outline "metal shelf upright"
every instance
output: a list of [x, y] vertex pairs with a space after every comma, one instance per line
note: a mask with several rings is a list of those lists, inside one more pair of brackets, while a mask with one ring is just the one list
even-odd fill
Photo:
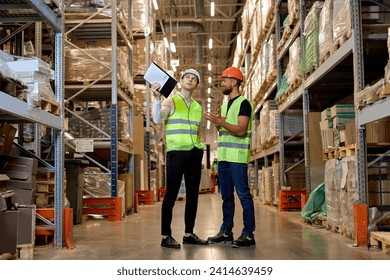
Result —
[[[52, 9], [42, 0], [13, 0], [5, 1], [1, 0], [0, 4], [7, 9], [0, 9], [0, 26], [4, 24], [13, 23], [21, 24], [21, 27], [16, 30], [6, 38], [0, 40], [1, 45], [24, 30], [34, 22], [47, 22], [50, 26], [54, 33], [55, 58], [54, 56], [55, 88], [56, 98], [60, 105], [59, 110], [59, 115], [57, 116], [40, 109], [30, 106], [25, 102], [0, 91], [0, 111], [7, 113], [6, 120], [15, 121], [18, 119], [21, 121], [43, 124], [53, 129], [54, 158], [54, 167], [37, 156], [38, 155], [30, 154], [33, 157], [38, 159], [55, 172], [55, 181], [54, 190], [55, 194], [54, 201], [55, 218], [54, 225], [54, 243], [56, 248], [62, 248], [63, 244], [63, 182], [64, 158], [63, 149], [64, 145], [63, 140], [64, 126], [63, 122], [64, 116], [63, 97], [63, 21], [61, 17], [62, 5], [56, 12]], [[37, 38], [37, 49], [41, 48], [40, 43], [40, 38]], [[18, 145], [19, 149], [23, 147]]]

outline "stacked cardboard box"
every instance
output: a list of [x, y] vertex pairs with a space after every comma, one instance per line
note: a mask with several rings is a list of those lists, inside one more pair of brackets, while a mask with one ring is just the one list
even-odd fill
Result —
[[344, 105], [335, 105], [331, 107], [331, 117], [333, 121], [334, 133], [334, 147], [346, 146], [357, 143], [356, 142], [355, 115], [355, 109], [353, 104], [348, 104]]
[[386, 117], [388, 118], [381, 119], [377, 121], [370, 123], [366, 125], [366, 142], [370, 144], [371, 143], [390, 143], [390, 117]]
[[328, 150], [326, 149], [342, 146], [347, 146], [356, 143], [356, 137], [355, 114], [355, 109], [353, 104], [348, 104], [346, 105], [336, 105], [321, 112], [321, 118], [320, 125], [322, 142], [322, 146], [323, 150]]

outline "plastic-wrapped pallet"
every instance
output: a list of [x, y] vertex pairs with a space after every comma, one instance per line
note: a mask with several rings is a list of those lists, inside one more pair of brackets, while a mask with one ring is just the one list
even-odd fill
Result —
[[266, 204], [265, 195], [265, 177], [264, 175], [265, 171], [265, 167], [263, 166], [261, 170], [258, 171], [258, 177], [259, 187], [259, 191], [260, 201], [263, 203], [261, 204]]
[[338, 42], [340, 40], [346, 39], [350, 37], [352, 29], [351, 18], [351, 1], [349, 0], [333, 0], [333, 38], [334, 42]]
[[32, 58], [21, 58], [21, 57], [14, 61], [7, 62], [10, 71], [14, 73], [10, 75], [23, 84], [27, 86], [27, 101], [30, 105], [34, 106], [40, 106], [42, 100], [49, 102], [59, 108], [59, 103], [56, 98], [50, 84], [51, 79], [54, 75], [54, 71], [52, 70], [50, 65], [39, 58], [34, 57]]
[[322, 48], [319, 48], [319, 57], [320, 61], [324, 60], [325, 56], [327, 56], [330, 52], [333, 45], [333, 1], [331, 0], [325, 0], [323, 7], [320, 13], [319, 22], [319, 44]]
[[279, 200], [280, 180], [280, 163], [275, 163], [275, 161], [272, 165], [273, 170], [272, 175], [273, 173], [273, 203], [278, 206]]
[[254, 15], [250, 28], [250, 32], [251, 44], [255, 50], [255, 48], [256, 48], [261, 31], [261, 18], [258, 14], [258, 10], [254, 10]]
[[273, 172], [273, 167], [268, 167], [264, 169], [264, 183], [265, 181], [264, 188], [264, 196], [266, 204], [272, 204], [274, 200], [274, 191]]
[[[277, 110], [277, 107], [275, 101], [271, 100], [269, 100], [265, 102], [263, 107], [260, 113], [260, 125], [263, 127], [269, 127], [270, 119], [270, 111], [273, 110]], [[262, 145], [266, 143], [269, 139], [269, 129], [263, 129], [262, 128], [260, 138], [261, 136], [261, 143]]]
[[286, 114], [283, 115], [284, 127], [284, 136], [287, 137], [295, 136], [301, 134], [303, 131], [303, 112], [300, 110], [288, 110]]
[[234, 53], [234, 57], [233, 61], [232, 66], [239, 67], [239, 62], [243, 59], [244, 55], [245, 44], [247, 39], [246, 39], [244, 35], [245, 35], [243, 31], [241, 30], [238, 34], [236, 40], [236, 48]]
[[241, 17], [242, 30], [244, 30], [244, 35], [247, 39], [248, 34], [249, 36], [250, 21], [250, 17], [249, 19], [250, 14], [249, 7], [249, 2], [251, 1], [246, 1], [246, 2], [243, 9]]
[[299, 0], [288, 0], [288, 16], [289, 20], [288, 25], [291, 25], [298, 20], [300, 15], [299, 10]]
[[359, 203], [359, 194], [357, 170], [357, 159], [355, 155], [350, 157], [346, 157], [341, 160], [342, 169], [341, 192], [340, 191], [341, 196], [340, 200], [341, 204], [340, 210], [342, 219], [342, 232], [347, 236], [352, 237], [352, 233], [354, 228], [354, 222], [353, 205]]
[[274, 10], [275, 4], [275, 0], [261, 0], [263, 1], [258, 1], [259, 5], [261, 2], [261, 19], [262, 29], [266, 28], [269, 23], [271, 22], [270, 19], [272, 18], [272, 14]]
[[304, 53], [303, 58], [300, 64], [300, 70], [302, 77], [309, 73], [315, 69], [319, 66], [319, 17], [323, 4], [323, 2], [316, 1], [313, 5], [310, 11], [306, 17], [304, 24]]
[[300, 59], [300, 41], [300, 37], [297, 37], [296, 39], [289, 49], [289, 60], [288, 65], [287, 65], [285, 74], [288, 84], [292, 84], [297, 77], [298, 75], [298, 67]]
[[342, 227], [341, 204], [340, 199], [342, 172], [342, 168], [341, 161], [334, 159], [326, 161], [325, 168], [325, 192], [327, 211], [327, 220], [328, 226], [334, 230], [338, 231]]
[[280, 118], [279, 111], [277, 110], [270, 110], [269, 113], [269, 139], [276, 138], [274, 137], [279, 137], [279, 116]]
[[[98, 168], [93, 167], [89, 167], [85, 169], [84, 178], [84, 193], [86, 197], [100, 198], [107, 197], [111, 197], [111, 175], [106, 173], [102, 173], [102, 171]], [[121, 205], [122, 216], [124, 216], [126, 207], [125, 206], [125, 182], [117, 179], [117, 196], [122, 198]]]
[[269, 39], [267, 43], [269, 47], [268, 53], [269, 65], [269, 70], [267, 74], [267, 77], [270, 73], [274, 72], [275, 74], [277, 70], [277, 50], [276, 35], [274, 34], [272, 34]]

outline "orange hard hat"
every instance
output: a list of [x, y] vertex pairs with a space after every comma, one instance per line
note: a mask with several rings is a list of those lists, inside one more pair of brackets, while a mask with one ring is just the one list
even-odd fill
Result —
[[236, 67], [229, 67], [224, 70], [221, 75], [221, 78], [234, 78], [243, 82], [243, 74], [240, 69], [239, 69]]

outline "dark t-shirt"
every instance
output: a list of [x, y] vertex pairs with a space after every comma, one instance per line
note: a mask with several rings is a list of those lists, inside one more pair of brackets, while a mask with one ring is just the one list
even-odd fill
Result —
[[[241, 104], [240, 110], [239, 112], [239, 116], [246, 116], [250, 117], [252, 112], [252, 109], [250, 104], [248, 100], [245, 99]], [[228, 101], [227, 110], [227, 112], [230, 108], [232, 104], [239, 96], [236, 97]]]

